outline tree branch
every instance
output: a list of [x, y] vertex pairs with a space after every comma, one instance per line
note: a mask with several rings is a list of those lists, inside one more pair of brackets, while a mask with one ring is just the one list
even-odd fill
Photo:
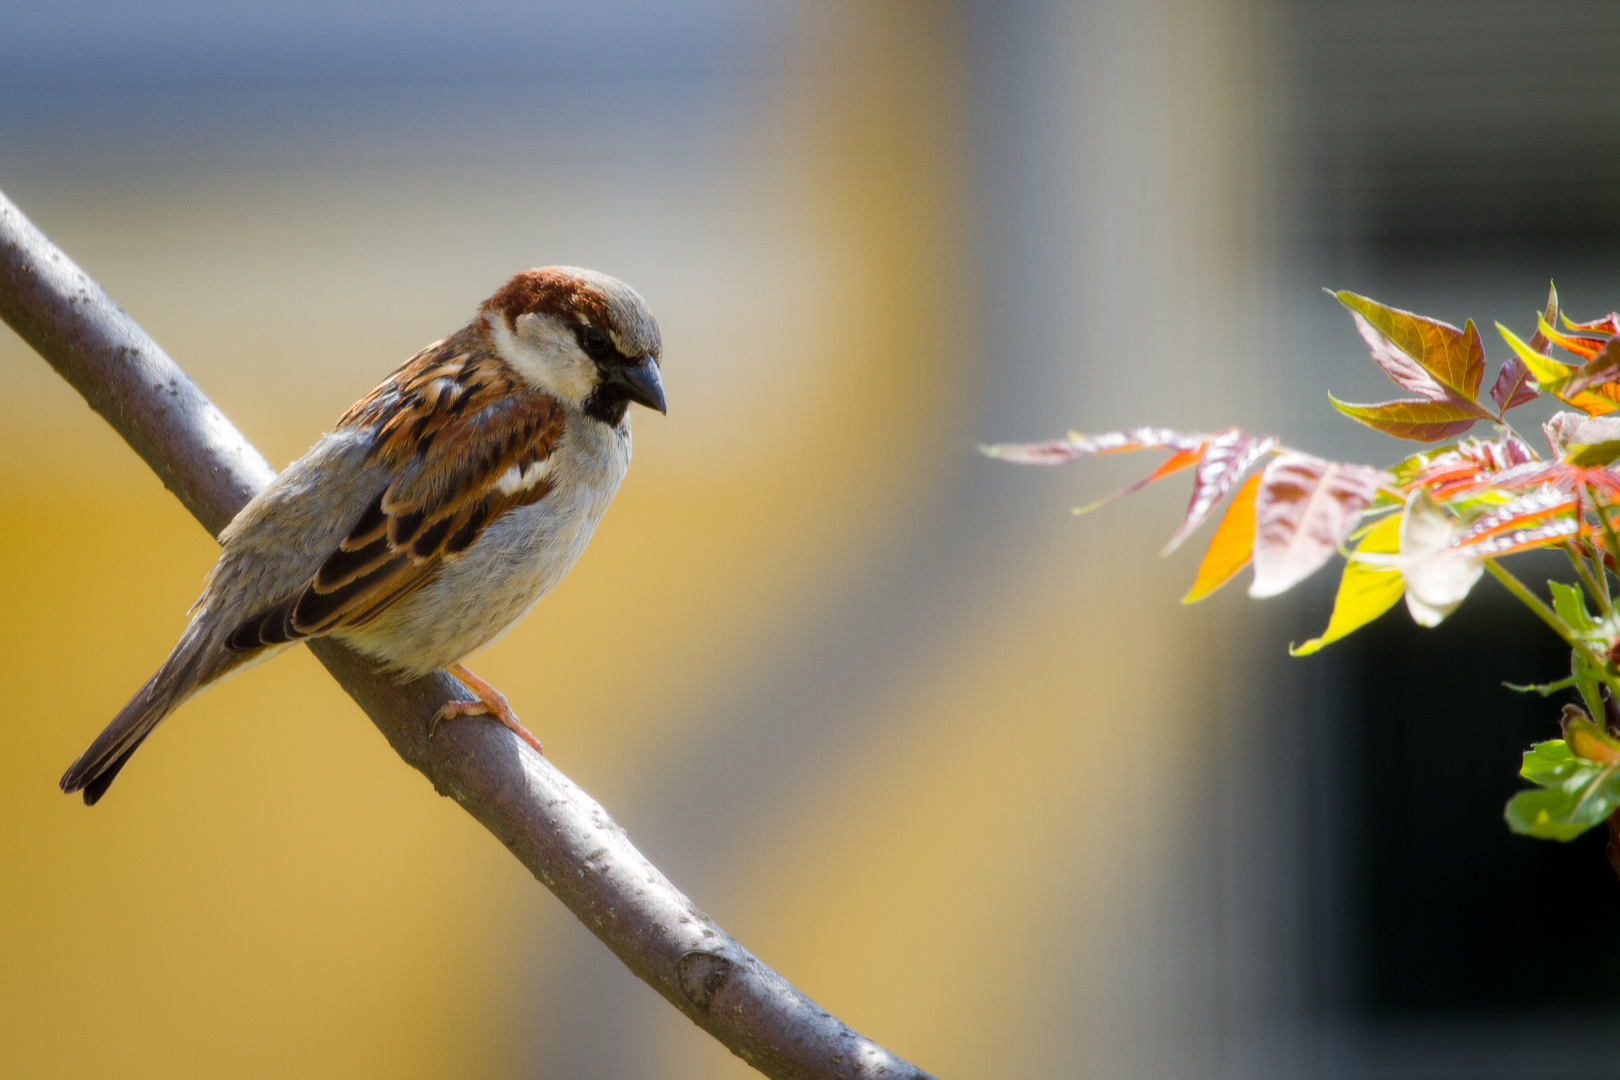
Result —
[[[372, 662], [330, 640], [314, 640], [309, 647], [400, 755], [492, 833], [637, 975], [731, 1051], [768, 1076], [790, 1080], [868, 1076], [923, 1078], [929, 1076], [843, 1024], [726, 934], [638, 851], [600, 805], [547, 761], [500, 725], [471, 722], [444, 725], [430, 741], [427, 724], [445, 702], [470, 696], [443, 672], [402, 686], [380, 675]], [[47, 360], [138, 453], [210, 533], [216, 535], [276, 472], [152, 339], [0, 193], [0, 317]]]

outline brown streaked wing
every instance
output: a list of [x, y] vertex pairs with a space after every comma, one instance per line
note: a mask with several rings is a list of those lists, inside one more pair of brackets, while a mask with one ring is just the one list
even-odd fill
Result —
[[420, 353], [344, 415], [339, 426], [370, 426], [377, 435], [368, 459], [389, 467], [395, 479], [359, 515], [353, 527], [300, 591], [238, 625], [226, 642], [232, 649], [250, 649], [362, 626], [431, 580], [445, 560], [464, 552], [503, 512], [540, 501], [552, 488], [549, 478], [517, 492], [502, 492], [499, 480], [513, 467], [524, 473], [546, 461], [560, 440], [565, 423], [561, 407], [549, 396], [522, 388], [483, 342], [467, 341], [467, 330]]

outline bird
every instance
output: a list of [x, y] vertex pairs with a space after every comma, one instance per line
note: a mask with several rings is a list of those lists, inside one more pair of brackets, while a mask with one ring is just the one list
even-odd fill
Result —
[[419, 351], [345, 412], [331, 431], [247, 503], [220, 535], [221, 550], [179, 640], [161, 666], [63, 775], [59, 786], [93, 806], [156, 726], [188, 700], [220, 681], [309, 638], [328, 636], [379, 662], [382, 671], [403, 682], [445, 669], [472, 691], [474, 700], [450, 702], [429, 727], [457, 716], [491, 715], [540, 752], [541, 742], [521, 724], [503, 694], [467, 670], [462, 661], [506, 634], [575, 564], [623, 480], [631, 458], [630, 407], [635, 403], [666, 414], [660, 329], [640, 295], [616, 278], [576, 267], [552, 266], [518, 272], [481, 304], [468, 325]]

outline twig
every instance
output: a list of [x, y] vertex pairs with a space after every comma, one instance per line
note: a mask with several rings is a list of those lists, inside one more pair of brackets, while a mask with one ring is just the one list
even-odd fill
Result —
[[[1484, 563], [1486, 570], [1499, 580], [1513, 595], [1527, 606], [1547, 625], [1574, 650], [1583, 655], [1596, 671], [1607, 673], [1608, 667], [1604, 659], [1597, 654], [1589, 643], [1578, 639], [1549, 606], [1533, 593], [1514, 575], [1493, 558], [1485, 558]], [[1606, 673], [1606, 679], [1614, 678]]]
[[[467, 693], [443, 673], [401, 686], [379, 675], [373, 663], [327, 639], [308, 646], [402, 756], [490, 831], [636, 974], [722, 1044], [764, 1074], [785, 1080], [862, 1077], [925, 1078], [926, 1074], [843, 1024], [727, 935], [635, 848], [602, 807], [551, 764], [498, 724], [446, 724], [430, 742], [427, 724], [443, 704]], [[0, 192], [0, 317], [45, 358], [144, 459], [200, 522], [215, 536], [275, 471], [155, 342]]]
[[[1595, 604], [1599, 606], [1602, 614], [1607, 615], [1611, 609], [1611, 600], [1606, 588], [1601, 587], [1599, 578], [1594, 576], [1585, 563], [1574, 543], [1566, 541], [1562, 546], [1571, 562], [1578, 576]], [[1600, 562], [1597, 566], [1599, 574], [1603, 573]]]
[[[1594, 509], [1602, 525], [1609, 555], [1616, 560], [1616, 571], [1620, 574], [1620, 537], [1617, 537], [1615, 529], [1604, 504], [1597, 496], [1596, 491], [1589, 483], [1586, 489]], [[1603, 566], [1604, 560], [1598, 559], [1597, 570], [1601, 578], [1606, 573]], [[1606, 588], [1606, 576], [1604, 579]]]

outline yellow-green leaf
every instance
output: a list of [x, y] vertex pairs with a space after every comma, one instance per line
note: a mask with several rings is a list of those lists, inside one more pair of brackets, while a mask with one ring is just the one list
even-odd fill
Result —
[[1498, 321], [1496, 326], [1502, 337], [1527, 368], [1544, 390], [1554, 389], [1575, 371], [1575, 367], [1557, 362], [1533, 349]]
[[[1401, 600], [1405, 587], [1401, 573], [1393, 568], [1376, 566], [1352, 558], [1347, 563], [1338, 591], [1329, 624], [1322, 636], [1290, 649], [1292, 656], [1303, 656], [1316, 652], [1327, 644], [1342, 638], [1381, 615]], [[1355, 549], [1355, 554], [1393, 554], [1398, 551], [1400, 515], [1390, 515], [1370, 528]]]

